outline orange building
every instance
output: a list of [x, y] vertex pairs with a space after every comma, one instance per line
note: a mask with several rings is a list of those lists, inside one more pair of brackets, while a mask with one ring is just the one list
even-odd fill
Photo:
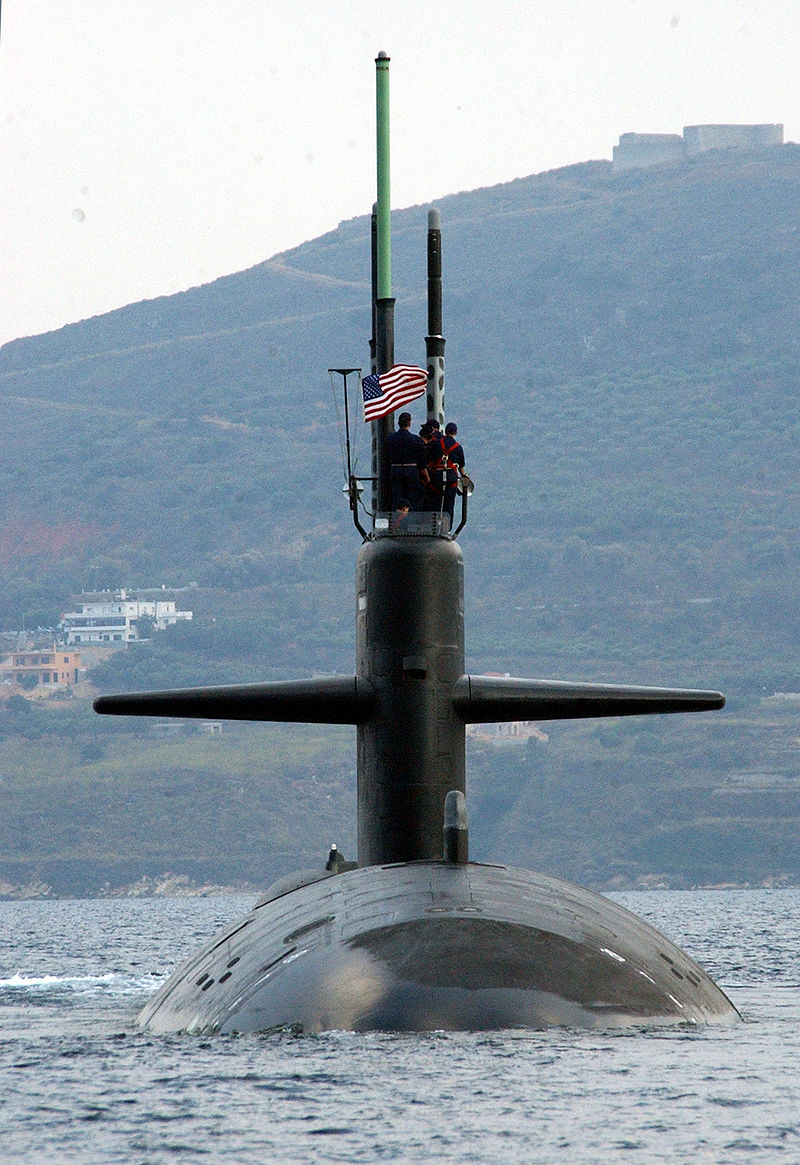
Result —
[[17, 683], [33, 676], [37, 685], [71, 685], [79, 682], [81, 669], [81, 658], [79, 653], [65, 649], [59, 649], [55, 644], [52, 649], [21, 651], [12, 652], [0, 661], [0, 678]]

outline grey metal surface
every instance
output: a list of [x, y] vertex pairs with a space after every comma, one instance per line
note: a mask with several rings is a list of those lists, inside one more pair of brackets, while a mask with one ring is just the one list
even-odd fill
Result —
[[264, 900], [261, 904], [180, 968], [145, 1007], [138, 1022], [153, 1032], [263, 1031], [287, 1025], [304, 1030], [456, 1030], [558, 1026], [607, 1027], [661, 1023], [734, 1022], [737, 1010], [701, 968], [672, 943], [624, 908], [572, 883], [507, 867], [424, 862], [360, 869], [328, 877]]
[[442, 292], [442, 248], [440, 212], [433, 207], [428, 213], [427, 254], [427, 277], [428, 333], [425, 338], [428, 379], [427, 400], [427, 418], [438, 420], [443, 429], [445, 422], [445, 340], [443, 333]]

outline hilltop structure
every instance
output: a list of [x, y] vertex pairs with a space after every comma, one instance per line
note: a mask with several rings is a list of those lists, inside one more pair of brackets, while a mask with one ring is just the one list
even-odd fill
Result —
[[137, 641], [145, 636], [140, 635], [140, 620], [149, 619], [148, 629], [161, 630], [177, 622], [192, 620], [193, 611], [177, 609], [175, 600], [156, 598], [139, 598], [123, 589], [114, 592], [100, 592], [80, 603], [80, 610], [63, 614], [61, 625], [67, 645], [93, 644], [100, 645], [119, 645]]
[[636, 133], [623, 133], [613, 151], [613, 171], [617, 172], [667, 163], [679, 162], [701, 153], [719, 149], [732, 149], [747, 150], [783, 144], [783, 124], [744, 125], [730, 124], [707, 124], [684, 127], [682, 134]]

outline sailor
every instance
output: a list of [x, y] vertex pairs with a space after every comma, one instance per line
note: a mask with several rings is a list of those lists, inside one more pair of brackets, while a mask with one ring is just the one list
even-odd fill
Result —
[[442, 496], [438, 481], [434, 482], [430, 464], [439, 456], [436, 440], [436, 430], [430, 420], [424, 423], [419, 432], [424, 448], [424, 462], [419, 471], [419, 477], [421, 484], [421, 503], [419, 508], [426, 511], [437, 511], [441, 509]]
[[345, 861], [344, 857], [338, 849], [336, 844], [332, 842], [325, 869], [337, 873]]
[[420, 429], [419, 434], [423, 440], [428, 440], [432, 437], [438, 437], [441, 432], [441, 425], [437, 418], [428, 418]]
[[457, 438], [458, 428], [456, 422], [448, 422], [445, 428], [445, 434], [444, 441], [447, 449], [448, 469], [448, 477], [445, 498], [445, 506], [448, 510], [452, 523], [456, 489], [459, 477], [466, 478], [464, 449]]
[[404, 531], [408, 529], [408, 524], [407, 520], [410, 509], [410, 504], [408, 498], [402, 497], [398, 501], [397, 507], [392, 517], [392, 521], [391, 526], [393, 531]]
[[403, 411], [398, 418], [398, 428], [388, 436], [387, 442], [390, 464], [390, 473], [393, 509], [398, 510], [400, 498], [407, 498], [411, 509], [421, 509], [421, 494], [420, 477], [426, 461], [424, 441], [410, 431], [411, 421], [411, 414]]
[[444, 435], [435, 434], [428, 446], [428, 469], [433, 490], [439, 497], [443, 512], [448, 513], [452, 527], [456, 488], [459, 476], [464, 474], [465, 460], [463, 449], [457, 438], [458, 427], [454, 422], [447, 422]]

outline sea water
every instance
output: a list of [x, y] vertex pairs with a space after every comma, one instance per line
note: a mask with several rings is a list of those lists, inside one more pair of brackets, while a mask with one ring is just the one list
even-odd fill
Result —
[[709, 971], [745, 1017], [742, 1025], [597, 1032], [559, 1030], [429, 1034], [351, 1033], [154, 1037], [135, 1028], [136, 1013], [175, 965], [252, 906], [251, 897], [0, 902], [0, 1162], [237, 1162], [570, 1162], [799, 1162], [800, 1154], [800, 889], [633, 893], [613, 896], [674, 939]]

